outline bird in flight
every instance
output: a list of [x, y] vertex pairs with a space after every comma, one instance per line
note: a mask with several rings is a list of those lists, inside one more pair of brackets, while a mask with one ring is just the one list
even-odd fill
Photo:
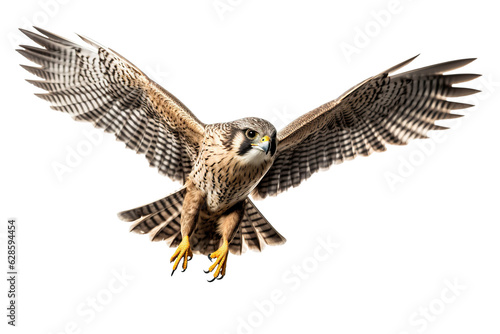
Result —
[[478, 78], [477, 74], [442, 74], [470, 63], [473, 59], [464, 59], [446, 62], [398, 74], [393, 74], [416, 58], [409, 59], [361, 82], [339, 97], [301, 116], [279, 131], [269, 122], [260, 118], [250, 117], [224, 123], [204, 124], [185, 105], [118, 53], [87, 38], [80, 36], [87, 44], [81, 45], [37, 27], [39, 34], [21, 29], [23, 33], [42, 48], [21, 44], [20, 53], [40, 67], [20, 65], [26, 70], [44, 80], [27, 80], [47, 92], [36, 96], [51, 102], [51, 108], [70, 114], [75, 120], [91, 122], [95, 126], [113, 134], [130, 149], [145, 155], [151, 166], [157, 168], [160, 173], [183, 183], [179, 190], [155, 202], [119, 213], [119, 218], [132, 223], [131, 231], [143, 234], [149, 233], [152, 241], [166, 240], [167, 245], [177, 248], [170, 260], [173, 264], [172, 275], [181, 263], [184, 272], [194, 253], [206, 255], [213, 261], [207, 272], [213, 275], [211, 281], [225, 277], [228, 253], [241, 254], [245, 248], [260, 251], [264, 245], [279, 245], [286, 241], [258, 210], [250, 198], [259, 199], [276, 195], [299, 184], [318, 171], [354, 158], [386, 150], [386, 144], [403, 145], [412, 139], [425, 138], [428, 131], [445, 129], [434, 121], [461, 117], [451, 110], [469, 108], [470, 104], [450, 101], [446, 98], [475, 94], [477, 90], [452, 85]]

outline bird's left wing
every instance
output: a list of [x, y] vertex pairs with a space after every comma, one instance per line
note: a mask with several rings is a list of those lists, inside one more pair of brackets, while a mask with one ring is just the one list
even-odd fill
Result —
[[114, 51], [86, 38], [79, 36], [90, 45], [82, 46], [40, 28], [35, 28], [45, 36], [21, 29], [21, 31], [43, 48], [21, 45], [22, 49], [18, 50], [21, 54], [41, 67], [22, 66], [28, 71], [43, 79], [38, 81], [28, 80], [32, 84], [49, 92], [36, 95], [50, 102], [53, 109], [68, 113], [76, 120], [88, 121], [107, 132], [114, 133], [117, 139], [125, 142], [127, 147], [145, 155], [151, 166], [158, 168], [159, 172], [175, 180], [185, 181], [190, 172], [204, 134], [204, 125], [193, 113], [171, 94], [146, 76], [138, 68]]
[[412, 138], [426, 138], [426, 133], [430, 130], [438, 130], [446, 128], [435, 124], [436, 120], [455, 118], [461, 116], [450, 112], [450, 110], [468, 108], [469, 104], [448, 101], [447, 98], [475, 94], [477, 90], [466, 88], [452, 87], [453, 84], [471, 80], [479, 76], [475, 74], [461, 74], [443, 75], [443, 73], [466, 65], [475, 59], [464, 59], [442, 63], [395, 75], [388, 75], [413, 61], [414, 57], [362, 82], [345, 93], [340, 97], [315, 109], [293, 121], [278, 133], [279, 144], [277, 150], [277, 156], [273, 165], [251, 194], [256, 198], [263, 198], [269, 195], [276, 195], [291, 187], [295, 187], [317, 171], [354, 158], [358, 155], [367, 156], [373, 152], [386, 151], [386, 144], [404, 145]]

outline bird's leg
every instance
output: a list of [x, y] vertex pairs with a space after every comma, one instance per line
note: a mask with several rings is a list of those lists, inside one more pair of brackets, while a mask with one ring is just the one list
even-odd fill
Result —
[[203, 197], [200, 191], [189, 181], [186, 182], [187, 190], [183, 204], [180, 224], [181, 228], [182, 241], [181, 242], [172, 256], [169, 262], [174, 262], [172, 274], [173, 275], [181, 259], [184, 258], [182, 266], [184, 272], [187, 268], [187, 262], [193, 257], [193, 253], [190, 247], [189, 237], [195, 229], [197, 218], [198, 220], [199, 209], [202, 205]]
[[189, 240], [189, 236], [187, 235], [183, 237], [182, 241], [179, 245], [174, 253], [170, 259], [170, 262], [173, 262], [175, 260], [172, 273], [171, 275], [173, 275], [181, 259], [184, 258], [184, 260], [182, 266], [184, 272], [187, 268], [187, 261], [188, 261], [192, 258], [193, 254], [191, 250]]
[[242, 202], [235, 205], [222, 216], [219, 219], [217, 228], [219, 233], [222, 237], [222, 245], [214, 252], [209, 255], [209, 259], [216, 259], [216, 261], [211, 265], [206, 273], [214, 271], [213, 278], [208, 282], [212, 282], [216, 279], [221, 279], [225, 276], [226, 272], [227, 260], [229, 248], [229, 243], [240, 224], [243, 213], [243, 202]]
[[227, 261], [229, 245], [227, 239], [223, 239], [222, 246], [216, 251], [210, 254], [209, 257], [211, 259], [216, 258], [216, 261], [211, 265], [206, 273], [210, 273], [215, 269], [214, 275], [213, 279], [208, 282], [213, 282], [216, 278], [221, 279], [225, 276]]

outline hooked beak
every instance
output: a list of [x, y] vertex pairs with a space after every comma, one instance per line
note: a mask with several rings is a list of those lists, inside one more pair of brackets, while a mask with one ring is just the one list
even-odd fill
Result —
[[266, 155], [269, 151], [270, 147], [270, 140], [269, 136], [266, 135], [260, 139], [259, 143], [253, 143], [251, 144], [253, 148], [259, 149], [266, 153]]

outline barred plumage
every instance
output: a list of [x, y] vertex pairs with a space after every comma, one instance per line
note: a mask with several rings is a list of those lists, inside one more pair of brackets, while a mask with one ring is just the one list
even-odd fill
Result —
[[[170, 247], [177, 247], [181, 241], [180, 222], [183, 201], [186, 190], [184, 187], [179, 190], [159, 200], [146, 205], [119, 213], [119, 218], [128, 222], [134, 222], [130, 229], [131, 232], [142, 234], [150, 234], [151, 241], [166, 241]], [[248, 198], [244, 201], [245, 212], [242, 220], [231, 241], [229, 250], [234, 254], [241, 255], [245, 250], [245, 243], [249, 249], [260, 251], [264, 248], [265, 244], [274, 245], [282, 244], [287, 240], [278, 233]], [[200, 254], [208, 255], [220, 247], [221, 237], [216, 234], [213, 225], [217, 219], [211, 219], [207, 220], [199, 219], [193, 234], [191, 245], [193, 252]]]
[[478, 78], [477, 74], [462, 74], [442, 75], [442, 73], [464, 66], [475, 59], [466, 59], [447, 62], [391, 76], [389, 74], [408, 64], [414, 57], [359, 84], [345, 93], [339, 98], [323, 105], [300, 117], [279, 132], [278, 155], [273, 166], [254, 190], [253, 195], [258, 198], [263, 198], [269, 195], [276, 195], [291, 187], [295, 187], [320, 169], [327, 169], [333, 164], [339, 164], [346, 160], [354, 159], [358, 155], [367, 156], [374, 152], [386, 151], [386, 144], [403, 145], [412, 139], [427, 138], [426, 134], [430, 130], [441, 130], [447, 128], [434, 124], [438, 120], [462, 117], [449, 111], [471, 107], [470, 104], [449, 101], [445, 98], [464, 96], [477, 93], [475, 89], [456, 87], [451, 85]]
[[21, 54], [41, 67], [21, 66], [44, 80], [27, 80], [48, 93], [35, 95], [50, 102], [52, 108], [69, 114], [76, 120], [86, 121], [113, 134], [129, 148], [145, 155], [150, 164], [163, 174], [182, 182], [182, 188], [164, 198], [146, 205], [119, 213], [119, 218], [132, 224], [131, 231], [150, 235], [152, 241], [165, 240], [170, 247], [178, 247], [170, 261], [175, 261], [173, 273], [182, 259], [183, 270], [194, 251], [217, 260], [209, 269], [215, 279], [225, 276], [228, 251], [240, 255], [246, 248], [261, 251], [265, 244], [278, 245], [287, 241], [272, 226], [249, 199], [250, 194], [257, 198], [275, 195], [298, 185], [317, 171], [353, 158], [385, 150], [387, 144], [404, 145], [411, 139], [426, 138], [427, 131], [446, 129], [434, 122], [461, 116], [450, 111], [471, 107], [467, 104], [450, 101], [446, 98], [475, 94], [476, 90], [452, 86], [476, 78], [476, 74], [461, 74], [443, 75], [443, 73], [468, 64], [474, 59], [456, 60], [394, 75], [390, 75], [412, 61], [414, 57], [358, 84], [337, 99], [327, 103], [298, 118], [278, 133], [272, 124], [262, 119], [252, 117], [225, 123], [204, 124], [183, 104], [171, 94], [151, 80], [134, 65], [114, 51], [80, 35], [88, 45], [82, 46], [37, 27], [42, 36], [26, 30], [20, 30], [43, 48], [22, 45]]
[[144, 154], [152, 167], [158, 168], [159, 172], [184, 183], [192, 168], [192, 164], [197, 156], [199, 141], [203, 137], [204, 125], [179, 101], [172, 95], [152, 81], [131, 63], [117, 53], [86, 38], [81, 37], [97, 50], [81, 46], [40, 28], [35, 28], [47, 37], [20, 29], [23, 33], [45, 49], [23, 45], [24, 49], [18, 50], [23, 56], [43, 67], [22, 66], [28, 71], [46, 80], [44, 81], [27, 80], [32, 84], [49, 92], [37, 96], [51, 103], [51, 108], [68, 113], [76, 120], [88, 121], [107, 132], [114, 133], [117, 139], [124, 142], [128, 148]]

